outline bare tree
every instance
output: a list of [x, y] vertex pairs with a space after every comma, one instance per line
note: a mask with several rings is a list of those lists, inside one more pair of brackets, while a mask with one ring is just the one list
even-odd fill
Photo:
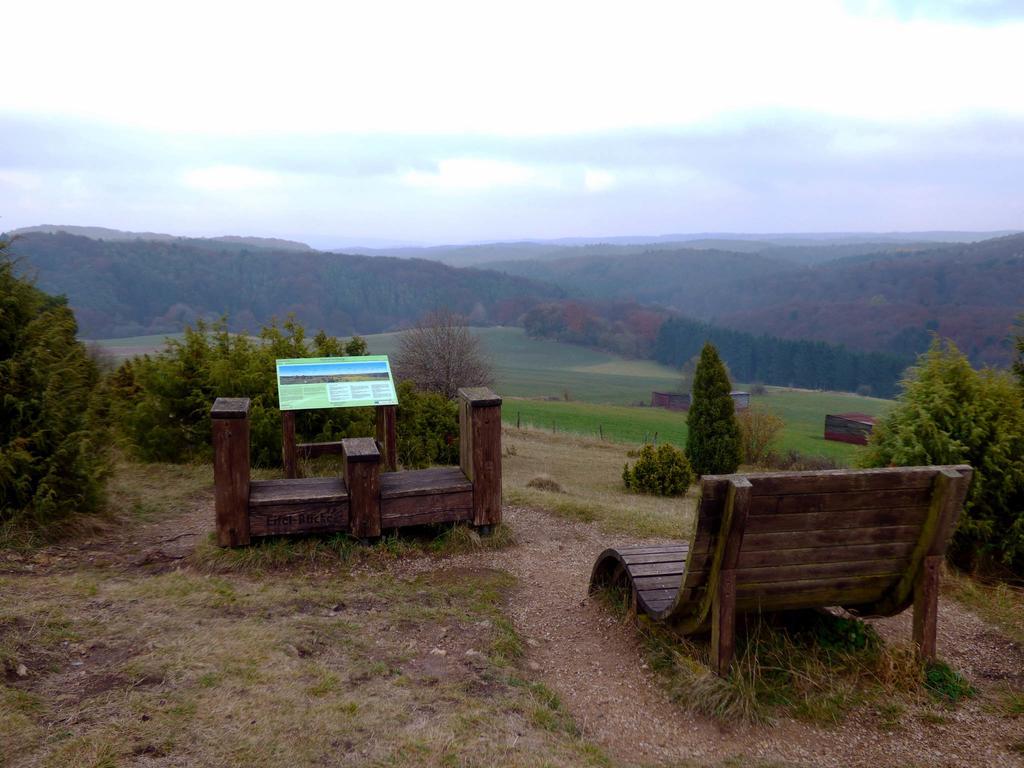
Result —
[[411, 380], [421, 389], [440, 393], [451, 399], [455, 397], [459, 387], [491, 386], [493, 382], [493, 364], [481, 346], [479, 338], [471, 333], [464, 318], [446, 309], [429, 312], [415, 327], [401, 333], [394, 367], [398, 378]]

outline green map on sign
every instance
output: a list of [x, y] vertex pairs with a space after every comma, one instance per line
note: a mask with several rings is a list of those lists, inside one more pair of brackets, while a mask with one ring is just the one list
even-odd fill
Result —
[[289, 359], [276, 360], [280, 411], [385, 405], [398, 405], [397, 397], [387, 356], [373, 356]]

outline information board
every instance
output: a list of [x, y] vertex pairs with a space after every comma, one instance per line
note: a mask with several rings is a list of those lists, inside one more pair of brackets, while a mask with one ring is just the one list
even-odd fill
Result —
[[398, 405], [397, 397], [387, 356], [375, 356], [287, 359], [276, 360], [280, 411], [385, 405]]

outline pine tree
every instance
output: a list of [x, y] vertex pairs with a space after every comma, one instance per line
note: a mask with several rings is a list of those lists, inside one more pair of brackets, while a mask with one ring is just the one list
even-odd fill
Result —
[[724, 365], [715, 347], [709, 343], [705, 343], [694, 376], [691, 405], [688, 417], [687, 455], [695, 472], [699, 475], [733, 473], [738, 468], [741, 460], [741, 446], [740, 431], [735, 415], [733, 400], [730, 395], [731, 385]]

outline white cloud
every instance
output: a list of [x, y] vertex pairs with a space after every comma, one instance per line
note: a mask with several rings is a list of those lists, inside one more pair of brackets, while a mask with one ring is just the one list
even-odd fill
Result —
[[36, 173], [0, 168], [0, 185], [7, 186], [22, 191], [36, 191], [41, 189], [44, 184], [42, 177]]
[[34, 0], [5, 7], [5, 60], [19, 63], [17, 75], [5, 79], [3, 106], [8, 111], [81, 117], [161, 129], [266, 135], [281, 132], [439, 131], [531, 135], [706, 124], [732, 115], [784, 111], [835, 115], [870, 120], [922, 122], [979, 113], [1024, 117], [1017, 80], [1024, 69], [1024, 22], [982, 25], [851, 13], [841, 0], [735, 0], [710, 3], [682, 3], [663, 0], [629, 3], [525, 0], [512, 6], [470, 1], [346, 3], [299, 1], [287, 4], [183, 1], [172, 6], [124, 1]]
[[416, 170], [406, 172], [401, 178], [407, 185], [417, 187], [429, 187], [453, 190], [483, 190], [502, 187], [556, 187], [560, 184], [557, 175], [543, 169], [521, 164], [482, 158], [452, 158], [439, 161], [435, 173]]
[[260, 189], [277, 186], [282, 178], [277, 174], [245, 166], [219, 165], [188, 170], [182, 173], [182, 181], [185, 186], [199, 190], [214, 192]]
[[832, 137], [831, 148], [839, 154], [856, 156], [889, 153], [906, 149], [900, 139], [894, 134], [867, 130], [841, 130]]
[[612, 188], [616, 183], [616, 179], [615, 175], [603, 169], [587, 168], [584, 174], [584, 188], [589, 192], [602, 192]]

